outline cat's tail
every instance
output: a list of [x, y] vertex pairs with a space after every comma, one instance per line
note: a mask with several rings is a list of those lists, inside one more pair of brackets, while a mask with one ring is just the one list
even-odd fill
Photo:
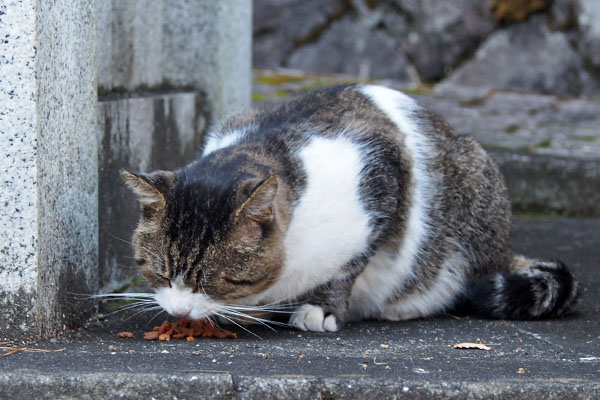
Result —
[[481, 317], [499, 319], [535, 319], [557, 317], [563, 316], [573, 312], [578, 303], [580, 294], [580, 286], [570, 270], [561, 261], [532, 259], [519, 255], [515, 255], [509, 272], [490, 275], [474, 282], [467, 290], [468, 301], [471, 311]]

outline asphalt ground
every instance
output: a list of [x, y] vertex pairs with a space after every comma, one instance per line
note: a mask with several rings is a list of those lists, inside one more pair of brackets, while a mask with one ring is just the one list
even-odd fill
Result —
[[[579, 313], [563, 319], [535, 321], [497, 321], [445, 315], [430, 319], [401, 322], [373, 322], [353, 323], [336, 333], [312, 333], [277, 327], [275, 331], [259, 326], [251, 327], [253, 335], [237, 328], [238, 339], [199, 339], [194, 342], [175, 340], [164, 342], [142, 340], [142, 333], [163, 321], [160, 316], [150, 322], [151, 313], [130, 318], [131, 314], [119, 313], [75, 330], [52, 342], [25, 345], [32, 348], [64, 351], [49, 353], [24, 351], [0, 358], [0, 398], [14, 399], [51, 398], [321, 398], [557, 398], [600, 398], [600, 327], [598, 295], [600, 288], [600, 220], [552, 218], [517, 219], [513, 239], [513, 249], [527, 255], [561, 259], [572, 267], [584, 287]], [[456, 349], [452, 345], [461, 342], [483, 343], [492, 350]], [[130, 340], [115, 337], [119, 331], [132, 331], [137, 335]]]

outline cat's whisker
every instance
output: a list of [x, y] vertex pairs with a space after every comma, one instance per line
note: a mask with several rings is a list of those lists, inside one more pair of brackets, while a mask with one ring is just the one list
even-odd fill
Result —
[[[226, 306], [222, 306], [221, 310], [227, 312], [229, 315], [236, 316], [243, 320], [250, 320], [266, 326], [270, 329], [275, 331], [271, 325], [275, 325], [285, 327], [289, 327], [289, 324], [283, 322], [275, 321], [268, 319], [262, 318], [237, 310], [233, 307], [229, 305], [224, 305]], [[258, 310], [250, 308], [244, 311], [248, 311], [267, 312], [264, 310]], [[273, 311], [266, 311], [270, 313], [275, 313], [278, 311]]]
[[147, 307], [143, 309], [136, 312], [127, 318], [125, 321], [127, 321], [136, 316], [142, 313], [148, 312], [149, 311], [153, 311], [158, 309], [162, 309], [162, 307], [158, 306], [155, 306], [151, 307]]
[[[144, 246], [138, 245], [140, 244], [135, 244], [131, 241], [126, 240], [119, 237], [115, 235], [111, 234], [112, 237], [123, 242], [146, 251], [151, 255], [152, 255], [155, 261], [162, 266], [164, 266], [164, 262], [162, 258], [159, 256], [153, 251]], [[158, 249], [154, 249], [154, 250], [158, 252]]]
[[151, 322], [152, 321], [157, 317], [164, 312], [167, 312], [161, 307], [160, 306], [161, 310], [157, 313], [148, 321], [146, 325], [148, 326]]
[[122, 312], [135, 309], [138, 308], [146, 308], [152, 305], [148, 304], [136, 304], [138, 303], [134, 304], [127, 305], [109, 313], [105, 315], [105, 318], [109, 317]]
[[226, 320], [235, 325], [254, 336], [260, 339], [263, 339], [260, 336], [252, 332], [240, 324], [239, 324], [232, 319], [228, 317], [227, 316], [217, 312], [214, 312], [214, 314]]
[[288, 314], [292, 314], [295, 312], [292, 310], [283, 310], [279, 308], [262, 306], [247, 306], [229, 305], [226, 306], [230, 309], [243, 312], [245, 311], [268, 312], [275, 313]]
[[267, 320], [250, 315], [242, 313], [237, 312], [224, 308], [220, 310], [223, 313], [225, 313], [233, 319], [237, 320], [238, 321], [248, 321], [248, 320], [256, 322], [264, 326], [265, 326], [274, 331], [276, 331], [276, 330], [267, 324]]
[[90, 298], [106, 298], [127, 299], [131, 298], [136, 299], [155, 299], [155, 293], [133, 293], [125, 292], [123, 293], [107, 293], [103, 294], [85, 295], [81, 295]]
[[289, 327], [289, 325], [285, 323], [280, 322], [261, 318], [246, 314], [242, 313], [233, 312], [229, 310], [221, 310], [232, 318], [238, 321], [249, 321], [257, 323], [266, 327], [273, 331], [278, 331], [270, 325], [275, 325], [283, 327]]

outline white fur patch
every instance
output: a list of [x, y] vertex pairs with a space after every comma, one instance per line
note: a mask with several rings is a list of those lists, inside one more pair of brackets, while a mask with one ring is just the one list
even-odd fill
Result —
[[390, 304], [386, 305], [384, 312], [384, 318], [390, 320], [404, 320], [422, 317], [426, 317], [442, 311], [447, 308], [461, 291], [464, 286], [465, 277], [464, 273], [467, 269], [468, 262], [461, 253], [456, 252], [446, 259], [441, 268], [439, 275], [429, 290], [423, 293], [418, 293]]
[[202, 319], [213, 314], [214, 311], [218, 310], [219, 305], [215, 302], [211, 301], [209, 297], [204, 294], [198, 293], [193, 293], [191, 289], [183, 285], [181, 277], [172, 281], [171, 287], [161, 287], [156, 290], [155, 299], [162, 308], [170, 314], [176, 317], [186, 317], [193, 320]]
[[210, 134], [203, 152], [203, 157], [215, 151], [232, 145], [237, 143], [241, 137], [242, 137], [246, 134], [246, 130], [235, 130], [235, 131], [224, 133], [226, 134]]
[[306, 188], [295, 208], [284, 241], [286, 257], [282, 275], [275, 284], [260, 295], [260, 300], [270, 302], [292, 299], [334, 278], [342, 278], [341, 268], [365, 250], [371, 230], [369, 216], [362, 204], [359, 193], [360, 175], [364, 165], [359, 146], [347, 138], [341, 137], [332, 139], [315, 137], [298, 153], [306, 175]]
[[362, 86], [360, 91], [367, 96], [394, 122], [405, 139], [405, 144], [412, 158], [411, 172], [412, 188], [406, 228], [401, 246], [395, 254], [377, 253], [355, 282], [350, 300], [350, 307], [354, 314], [362, 318], [373, 317], [383, 317], [382, 312], [387, 301], [395, 294], [395, 290], [413, 273], [421, 246], [426, 242], [428, 234], [429, 218], [429, 210], [435, 190], [428, 168], [433, 151], [427, 139], [421, 132], [412, 115], [418, 108], [417, 104], [410, 98], [399, 92], [379, 86]]

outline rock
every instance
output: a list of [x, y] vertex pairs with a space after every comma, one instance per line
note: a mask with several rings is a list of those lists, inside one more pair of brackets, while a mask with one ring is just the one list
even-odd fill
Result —
[[461, 134], [471, 136], [486, 147], [500, 149], [576, 159], [591, 159], [600, 164], [600, 132], [597, 128], [600, 124], [600, 106], [599, 102], [580, 99], [561, 99], [555, 96], [488, 91], [478, 88], [459, 87], [447, 84], [426, 93], [413, 95], [420, 103], [433, 110], [440, 115]]
[[444, 1], [430, 0], [395, 0], [385, 7], [387, 9], [384, 18], [385, 27], [398, 42], [401, 48], [405, 50], [423, 80], [428, 81], [437, 81], [449, 72], [466, 56], [475, 50], [480, 43], [494, 30], [496, 23], [489, 9], [489, 1], [473, 0], [448, 0]]
[[463, 65], [445, 81], [455, 84], [521, 92], [530, 92], [572, 97], [576, 96], [591, 97], [599, 95], [600, 86], [584, 68], [583, 62], [568, 42], [567, 35], [562, 32], [553, 32], [548, 28], [545, 16], [535, 16], [525, 23], [510, 26], [496, 32], [487, 39], [477, 51], [474, 58]]
[[551, 30], [555, 30], [568, 31], [574, 35], [575, 37], [577, 33], [575, 28], [577, 27], [576, 2], [579, 0], [554, 0], [548, 11], [549, 19], [549, 26]]
[[375, 78], [392, 77], [401, 81], [410, 81], [408, 73], [409, 64], [403, 51], [398, 48], [396, 41], [381, 30], [371, 30], [353, 16], [347, 16], [342, 19], [334, 22], [323, 35], [319, 41], [303, 46], [293, 53], [289, 59], [288, 66], [310, 72], [351, 74], [364, 78]]
[[597, 0], [579, 0], [579, 8], [578, 21], [581, 37], [578, 50], [582, 57], [594, 67], [600, 69], [600, 2]]
[[375, 2], [363, 0], [343, 1], [339, 0], [324, 2], [316, 0], [256, 0], [254, 12], [254, 66], [259, 67], [281, 67], [299, 68], [315, 72], [366, 74], [370, 77], [384, 77], [404, 80], [408, 78], [414, 68], [420, 77], [428, 82], [440, 79], [469, 54], [492, 32], [496, 25], [488, 6], [489, 1], [471, 0], [448, 0], [443, 2], [432, 0], [395, 0], [391, 2]]
[[334, 20], [344, 13], [348, 9], [342, 0], [332, 0], [324, 2], [320, 0], [255, 0], [253, 4], [253, 33], [254, 37], [253, 60], [255, 66], [271, 68], [278, 67], [286, 64], [287, 57], [296, 47], [313, 40]]

